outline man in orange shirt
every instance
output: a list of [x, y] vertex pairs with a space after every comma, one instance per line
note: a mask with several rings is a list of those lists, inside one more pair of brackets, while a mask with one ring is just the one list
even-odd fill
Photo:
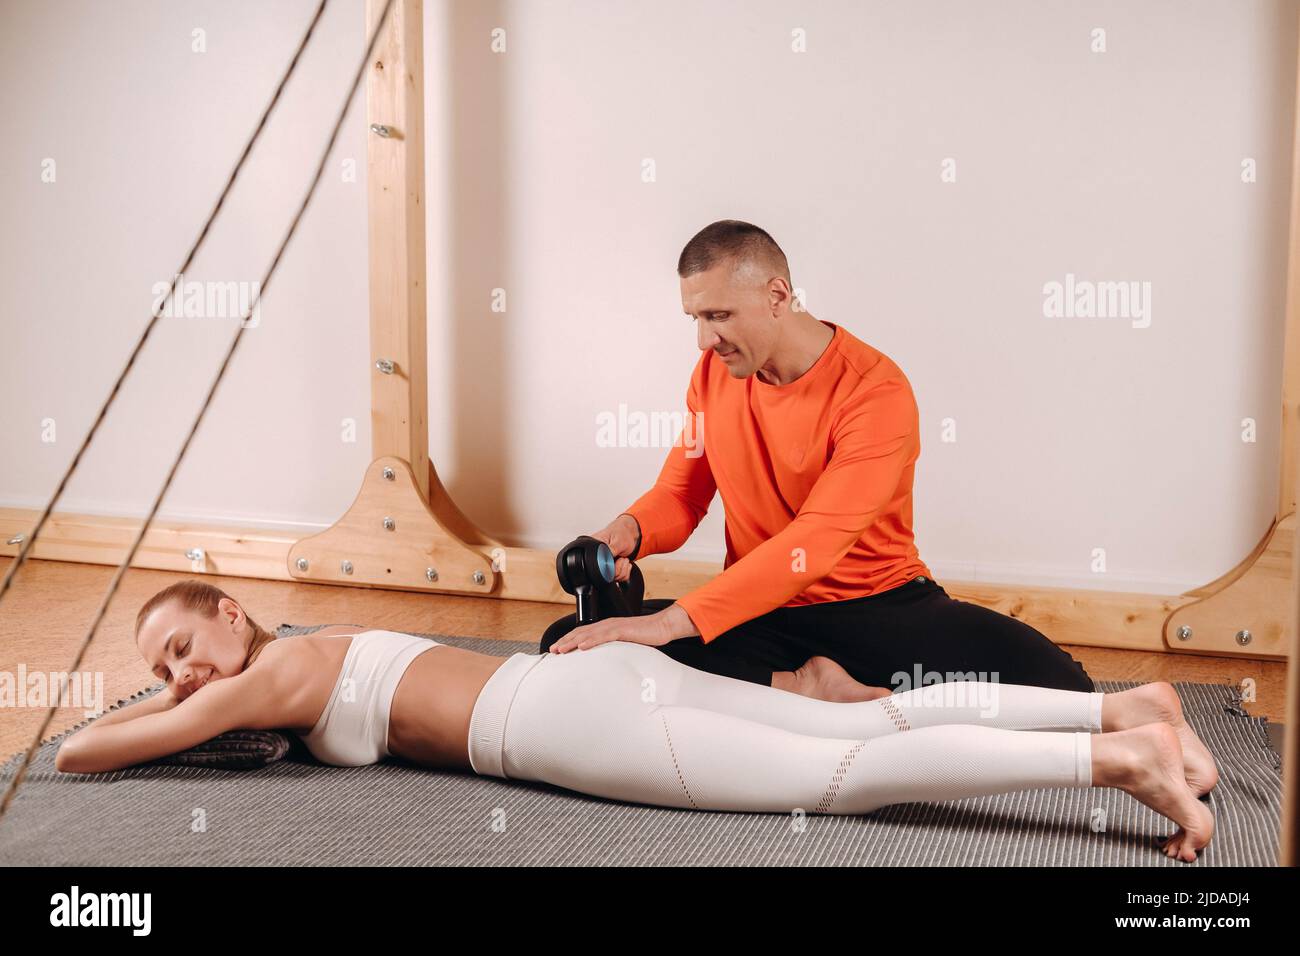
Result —
[[676, 601], [646, 601], [648, 613], [577, 627], [574, 614], [554, 624], [543, 639], [543, 649], [560, 654], [614, 640], [650, 644], [690, 666], [826, 699], [863, 700], [922, 683], [974, 679], [1091, 691], [1093, 683], [1079, 664], [1031, 626], [990, 609], [950, 598], [919, 557], [912, 531], [912, 477], [920, 449], [918, 411], [909, 382], [894, 361], [837, 325], [818, 320], [794, 302], [787, 257], [766, 231], [747, 223], [723, 219], [691, 238], [678, 262], [684, 310], [696, 320], [700, 355], [687, 390], [688, 421], [653, 487], [595, 537], [607, 542], [617, 559], [617, 579], [626, 580], [632, 558], [673, 551], [685, 543], [719, 492], [725, 507], [727, 556], [722, 574]]

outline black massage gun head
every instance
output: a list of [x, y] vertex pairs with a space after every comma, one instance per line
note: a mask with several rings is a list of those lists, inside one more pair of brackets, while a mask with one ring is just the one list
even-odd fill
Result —
[[607, 544], [590, 536], [582, 535], [557, 552], [556, 565], [557, 575], [564, 591], [572, 595], [577, 594], [580, 588], [603, 587], [614, 581], [615, 571], [615, 561], [612, 551]]
[[[607, 617], [639, 615], [642, 611], [645, 586], [643, 574], [633, 561], [626, 581], [615, 581], [616, 567], [615, 557], [607, 544], [584, 534], [557, 552], [556, 562], [557, 575], [564, 591], [576, 597], [576, 624], [585, 625]], [[543, 652], [549, 646], [544, 639]]]

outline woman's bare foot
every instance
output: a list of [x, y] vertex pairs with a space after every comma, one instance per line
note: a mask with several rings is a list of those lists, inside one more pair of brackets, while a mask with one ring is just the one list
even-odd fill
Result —
[[773, 673], [772, 687], [816, 699], [835, 702], [854, 702], [874, 700], [892, 694], [888, 688], [867, 686], [857, 681], [835, 662], [829, 658], [815, 655], [795, 671]]
[[1218, 783], [1218, 771], [1212, 755], [1184, 718], [1180, 700], [1175, 689], [1168, 682], [1153, 682], [1121, 692], [1103, 696], [1102, 733], [1125, 730], [1155, 722], [1168, 723], [1176, 732], [1182, 745], [1187, 784], [1199, 796], [1209, 792]]
[[1181, 742], [1175, 729], [1166, 722], [1155, 722], [1139, 727], [1091, 737], [1093, 786], [1112, 786], [1123, 790], [1180, 826], [1162, 849], [1168, 857], [1195, 863], [1197, 851], [1208, 844], [1214, 832], [1214, 819], [1208, 808], [1201, 803], [1186, 782]]

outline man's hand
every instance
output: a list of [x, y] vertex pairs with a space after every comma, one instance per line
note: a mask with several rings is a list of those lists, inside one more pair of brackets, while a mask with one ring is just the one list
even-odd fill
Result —
[[604, 643], [615, 641], [661, 646], [679, 638], [698, 635], [698, 631], [683, 608], [679, 604], [674, 604], [654, 614], [626, 617], [613, 617], [575, 628], [551, 646], [550, 653], [566, 653], [573, 650], [587, 650]]
[[603, 542], [609, 546], [615, 558], [615, 581], [624, 582], [630, 579], [631, 562], [628, 558], [637, 548], [640, 535], [638, 523], [631, 515], [622, 514], [600, 531], [588, 535]]

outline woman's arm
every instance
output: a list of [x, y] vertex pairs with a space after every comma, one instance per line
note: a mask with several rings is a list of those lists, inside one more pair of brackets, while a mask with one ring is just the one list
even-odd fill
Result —
[[54, 760], [57, 770], [80, 773], [102, 772], [124, 768], [183, 751], [232, 729], [267, 729], [286, 725], [280, 704], [282, 697], [277, 669], [263, 666], [249, 669], [234, 677], [210, 682], [174, 706], [107, 724], [101, 718], [66, 739]]

